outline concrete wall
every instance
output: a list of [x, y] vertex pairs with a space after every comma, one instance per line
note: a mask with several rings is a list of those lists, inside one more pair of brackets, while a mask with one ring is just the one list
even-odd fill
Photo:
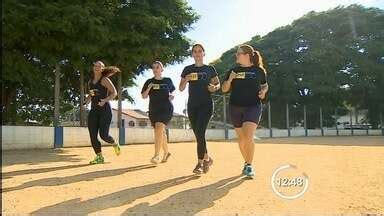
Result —
[[64, 127], [63, 132], [63, 142], [65, 147], [88, 146], [90, 146], [90, 142], [88, 128], [84, 127]]
[[266, 138], [270, 137], [270, 130], [268, 129], [257, 129], [256, 132], [256, 136], [260, 138]]
[[351, 130], [339, 130], [339, 135], [342, 136], [347, 136], [351, 135]]
[[369, 135], [382, 135], [382, 130], [369, 130]]
[[233, 129], [229, 130], [228, 131], [228, 138], [231, 139], [235, 139], [237, 137], [236, 134], [235, 130]]
[[27, 149], [49, 148], [53, 148], [54, 138], [54, 131], [52, 127], [43, 127], [21, 126], [2, 126], [2, 150]]
[[356, 136], [361, 135], [362, 136], [367, 135], [367, 131], [365, 130], [355, 130], [353, 131], [354, 135], [358, 135]]
[[324, 129], [324, 136], [336, 136], [337, 134], [336, 129]]
[[291, 136], [305, 136], [305, 130], [303, 129], [292, 129], [290, 130]]
[[321, 136], [321, 129], [308, 129], [308, 136]]
[[221, 129], [208, 129], [206, 132], [206, 139], [209, 140], [215, 141], [220, 140], [224, 140], [225, 138], [225, 131]]
[[285, 129], [273, 129], [272, 132], [273, 137], [288, 137], [288, 131]]
[[[270, 137], [270, 130], [268, 129], [257, 129], [256, 132], [256, 137], [262, 138], [266, 138]], [[237, 137], [236, 133], [234, 129], [230, 129], [228, 132], [228, 135], [229, 139], [236, 139]]]
[[[153, 143], [154, 141], [154, 134], [153, 129], [135, 128], [126, 128], [125, 131], [125, 138], [126, 144], [148, 143]], [[118, 135], [117, 137], [118, 133], [117, 131], [116, 139], [117, 141]], [[114, 129], [118, 130], [117, 128]]]
[[[63, 132], [63, 142], [64, 147], [76, 147], [87, 146], [91, 146], [89, 135], [88, 128], [84, 127], [64, 127]], [[111, 128], [110, 130], [110, 134], [117, 142], [118, 140], [118, 129], [116, 128]], [[102, 143], [102, 145], [104, 144], [100, 137], [99, 138], [99, 139]]]
[[172, 142], [176, 142], [191, 141], [195, 141], [195, 137], [192, 130], [190, 129], [184, 130], [186, 129], [169, 129], [169, 141]]
[[[2, 150], [22, 149], [53, 148], [54, 138], [54, 127], [19, 126], [2, 126]], [[84, 127], [63, 127], [63, 139], [64, 147], [70, 147], [91, 146], [88, 129]], [[154, 136], [153, 129], [139, 128], [125, 128], [125, 144], [152, 143], [154, 142]], [[170, 142], [180, 142], [195, 141], [195, 137], [191, 129], [169, 129], [169, 136]], [[208, 129], [206, 134], [207, 140], [225, 140], [225, 131], [220, 129]], [[273, 137], [287, 137], [288, 133], [287, 130], [281, 129], [272, 129]], [[270, 137], [270, 129], [258, 129], [256, 132], [256, 136], [262, 138], [266, 138]], [[301, 129], [293, 129], [291, 132], [291, 136], [305, 136], [305, 131]], [[308, 132], [308, 136], [321, 136], [321, 129], [310, 129]], [[324, 136], [336, 136], [336, 129], [324, 129]], [[110, 133], [118, 142], [118, 128], [110, 128]], [[350, 136], [351, 132], [350, 130], [339, 130], [339, 136]], [[369, 135], [374, 135], [378, 136], [382, 135], [382, 130], [369, 130]], [[358, 136], [362, 136], [366, 135], [366, 130], [354, 130], [354, 135]], [[229, 139], [236, 139], [236, 134], [234, 129], [228, 130]]]

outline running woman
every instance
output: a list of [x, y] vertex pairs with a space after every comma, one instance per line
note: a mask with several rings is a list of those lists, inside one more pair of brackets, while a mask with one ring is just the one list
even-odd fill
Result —
[[236, 132], [238, 139], [239, 148], [245, 162], [242, 172], [245, 175], [252, 178], [255, 174], [252, 164], [254, 153], [254, 142], [253, 137], [260, 120], [262, 112], [262, 107], [261, 100], [265, 98], [266, 93], [268, 90], [268, 86], [266, 78], [266, 71], [263, 66], [263, 61], [259, 52], [248, 45], [241, 45], [238, 49], [236, 55], [236, 62], [240, 65], [227, 72], [222, 88], [223, 93], [231, 91], [230, 99], [229, 103], [232, 122]]
[[163, 157], [161, 161], [162, 163], [165, 163], [171, 155], [168, 150], [167, 142], [166, 127], [173, 115], [173, 105], [171, 101], [174, 99], [173, 91], [176, 91], [172, 81], [170, 78], [162, 77], [163, 68], [163, 64], [159, 61], [155, 61], [152, 65], [152, 69], [154, 76], [153, 78], [147, 80], [144, 85], [141, 92], [143, 98], [145, 99], [149, 96], [150, 99], [149, 104], [149, 116], [151, 123], [154, 128], [155, 142], [155, 151], [154, 155], [150, 161], [154, 164], [158, 164], [160, 161], [160, 157], [159, 156], [161, 147], [163, 150]]
[[195, 173], [200, 174], [209, 172], [209, 167], [213, 164], [213, 160], [208, 154], [205, 135], [208, 124], [213, 112], [213, 102], [211, 96], [212, 93], [220, 89], [220, 84], [217, 72], [213, 66], [204, 65], [203, 59], [205, 55], [204, 47], [200, 44], [196, 44], [192, 46], [192, 56], [194, 59], [195, 63], [184, 68], [184, 69], [181, 75], [181, 82], [180, 80], [179, 90], [182, 91], [186, 88], [187, 83], [189, 83], [189, 94], [187, 111], [190, 122], [197, 141], [197, 150], [198, 162], [193, 171]]
[[85, 105], [91, 102], [91, 109], [88, 115], [88, 127], [91, 143], [95, 153], [96, 153], [96, 157], [89, 164], [100, 164], [104, 163], [104, 158], [102, 154], [101, 148], [101, 144], [97, 137], [99, 132], [101, 138], [106, 142], [112, 144], [114, 148], [116, 155], [120, 155], [120, 146], [109, 134], [109, 129], [112, 117], [112, 113], [111, 108], [109, 101], [115, 98], [117, 94], [117, 92], [114, 86], [109, 77], [116, 73], [121, 71], [116, 67], [105, 67], [104, 63], [100, 61], [96, 61], [93, 66], [93, 72], [90, 79], [88, 84], [89, 88], [89, 94], [85, 101]]

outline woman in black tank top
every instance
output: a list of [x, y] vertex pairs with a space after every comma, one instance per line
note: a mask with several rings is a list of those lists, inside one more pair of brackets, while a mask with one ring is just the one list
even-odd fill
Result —
[[112, 82], [108, 77], [120, 71], [117, 67], [105, 67], [103, 62], [98, 61], [94, 63], [93, 70], [93, 74], [88, 84], [89, 88], [89, 94], [86, 100], [85, 104], [91, 103], [91, 109], [88, 115], [88, 128], [90, 136], [91, 143], [96, 155], [95, 159], [89, 162], [92, 164], [99, 164], [104, 163], [104, 158], [102, 154], [101, 148], [101, 144], [97, 136], [99, 132], [100, 136], [104, 141], [113, 145], [116, 155], [120, 155], [120, 147], [118, 143], [115, 143], [115, 140], [109, 134], [109, 129], [112, 117], [112, 113], [111, 108], [109, 101], [115, 98], [117, 94], [117, 92]]

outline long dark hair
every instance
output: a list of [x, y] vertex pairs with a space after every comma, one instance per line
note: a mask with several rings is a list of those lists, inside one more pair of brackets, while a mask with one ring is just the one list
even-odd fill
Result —
[[[102, 75], [101, 78], [104, 77], [110, 77], [117, 73], [121, 72], [121, 71], [118, 67], [114, 66], [109, 66], [105, 67], [103, 62], [101, 61], [97, 61], [93, 64], [99, 63], [104, 67], [102, 71]], [[94, 71], [92, 70], [90, 78], [92, 81], [94, 78]]]
[[121, 71], [118, 67], [114, 66], [108, 66], [104, 68], [102, 72], [102, 77], [110, 77], [117, 73], [120, 73]]
[[[104, 67], [103, 72], [102, 70], [102, 75], [100, 79], [100, 80], [104, 77], [108, 77], [108, 78], [112, 76], [117, 73], [121, 72], [121, 71], [118, 67], [114, 66], [109, 66], [105, 67], [103, 62], [102, 61], [98, 61], [93, 64], [100, 62]], [[87, 84], [86, 89], [90, 90], [90, 85], [92, 81], [93, 83], [94, 75], [94, 71], [92, 70], [90, 74], [90, 78]]]
[[258, 67], [264, 71], [264, 73], [266, 73], [266, 69], [264, 68], [263, 59], [259, 51], [258, 51], [251, 46], [246, 44], [242, 44], [244, 45], [240, 45], [239, 48], [244, 54], [248, 54], [250, 58], [251, 63], [255, 66]]

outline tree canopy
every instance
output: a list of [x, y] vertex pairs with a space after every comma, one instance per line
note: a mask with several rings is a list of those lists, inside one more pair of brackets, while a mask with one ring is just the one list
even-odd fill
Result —
[[4, 0], [2, 10], [2, 63], [2, 106], [3, 116], [2, 123], [22, 124], [29, 121], [36, 121], [42, 124], [51, 124], [53, 115], [54, 85], [54, 69], [58, 64], [61, 69], [61, 100], [60, 112], [64, 113], [79, 104], [79, 71], [86, 71], [86, 78], [91, 70], [91, 63], [97, 60], [102, 60], [108, 65], [117, 65], [122, 71], [122, 85], [126, 87], [134, 85], [133, 78], [141, 73], [153, 60], [160, 60], [166, 64], [182, 61], [189, 53], [190, 41], [185, 34], [199, 17], [189, 5], [183, 0], [89, 0], [82, 1], [66, 0], [55, 1], [47, 0]]
[[[370, 123], [378, 126], [380, 113], [384, 113], [384, 58], [384, 11], [377, 8], [368, 8], [358, 5], [352, 5], [347, 7], [339, 7], [323, 12], [311, 12], [296, 20], [292, 24], [278, 28], [264, 36], [256, 36], [246, 43], [251, 45], [261, 52], [266, 64], [270, 89], [268, 96], [271, 105], [273, 117], [273, 127], [285, 127], [285, 106], [288, 102], [292, 107], [291, 112], [297, 116], [302, 111], [302, 107], [305, 103], [308, 111], [308, 127], [319, 127], [319, 106], [327, 113], [325, 117], [329, 125], [335, 121], [330, 118], [336, 108], [339, 108], [341, 113], [351, 107], [368, 110], [368, 119]], [[236, 46], [224, 53], [219, 59], [212, 63], [220, 73], [221, 78], [235, 63]]]

